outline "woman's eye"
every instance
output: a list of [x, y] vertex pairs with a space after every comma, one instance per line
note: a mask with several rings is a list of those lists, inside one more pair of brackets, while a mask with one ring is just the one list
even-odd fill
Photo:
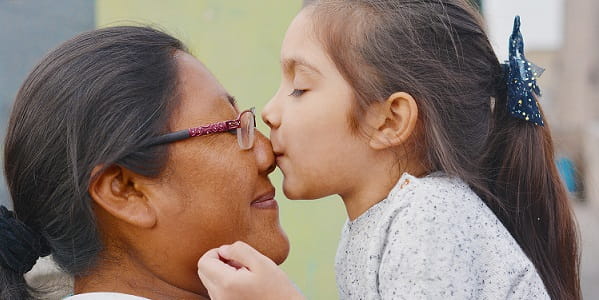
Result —
[[294, 89], [289, 96], [298, 97], [302, 95], [302, 94], [306, 92], [306, 90], [298, 89]]

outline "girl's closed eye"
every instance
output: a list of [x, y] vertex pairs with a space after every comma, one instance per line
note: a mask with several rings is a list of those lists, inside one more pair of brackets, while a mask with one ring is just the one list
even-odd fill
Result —
[[289, 96], [298, 97], [304, 94], [307, 90], [305, 89], [294, 89], [289, 95]]

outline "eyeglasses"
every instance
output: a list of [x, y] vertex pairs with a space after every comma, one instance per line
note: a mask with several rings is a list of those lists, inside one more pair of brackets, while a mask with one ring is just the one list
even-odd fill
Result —
[[237, 119], [234, 120], [224, 121], [178, 131], [158, 136], [153, 139], [149, 146], [159, 145], [178, 141], [193, 137], [201, 136], [218, 133], [236, 131], [237, 139], [239, 145], [242, 150], [246, 150], [253, 147], [255, 136], [255, 108], [251, 108], [240, 113]]

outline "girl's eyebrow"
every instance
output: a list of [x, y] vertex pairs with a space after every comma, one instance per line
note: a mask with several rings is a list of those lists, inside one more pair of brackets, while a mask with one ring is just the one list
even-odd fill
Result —
[[281, 64], [284, 72], [288, 74], [290, 74], [294, 73], [295, 68], [299, 67], [297, 66], [302, 66], [320, 75], [322, 75], [320, 71], [316, 67], [309, 63], [307, 61], [300, 57], [289, 57], [291, 58], [286, 58], [281, 60]]

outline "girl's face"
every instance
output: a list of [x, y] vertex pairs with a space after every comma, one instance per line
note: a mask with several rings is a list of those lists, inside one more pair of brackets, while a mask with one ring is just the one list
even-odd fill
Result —
[[316, 40], [312, 32], [313, 24], [308, 12], [304, 9], [293, 21], [288, 29], [282, 45], [281, 56], [282, 79], [279, 89], [263, 110], [262, 118], [271, 129], [271, 139], [277, 163], [284, 175], [283, 188], [286, 195], [291, 199], [313, 199], [335, 194], [349, 193], [361, 183], [356, 179], [363, 169], [364, 160], [354, 158], [362, 157], [367, 150], [367, 143], [361, 135], [352, 132], [350, 128], [350, 112], [353, 101], [352, 89], [339, 72], [322, 47]]

